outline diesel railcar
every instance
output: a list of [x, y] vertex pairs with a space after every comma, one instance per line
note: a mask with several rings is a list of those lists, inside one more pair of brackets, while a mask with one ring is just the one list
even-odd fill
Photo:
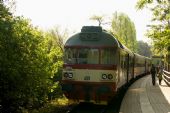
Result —
[[77, 102], [91, 102], [95, 104], [107, 104], [111, 98], [113, 98], [118, 90], [123, 86], [138, 76], [149, 72], [150, 64], [151, 63], [150, 59], [132, 52], [118, 41], [116, 38], [104, 30], [99, 26], [85, 26], [81, 28], [81, 32], [74, 35], [67, 40], [64, 47], [65, 48], [64, 57], [63, 73], [62, 78], [61, 85], [62, 83], [62, 89], [66, 97], [70, 100]]

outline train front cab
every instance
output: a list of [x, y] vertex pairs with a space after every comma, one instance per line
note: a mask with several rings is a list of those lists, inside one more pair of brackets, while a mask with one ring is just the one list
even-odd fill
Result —
[[64, 63], [62, 81], [62, 89], [66, 96], [69, 100], [73, 100], [79, 102], [91, 102], [97, 104], [106, 104], [115, 94], [117, 90], [117, 84], [121, 78], [118, 76], [118, 72], [119, 64], [118, 66], [119, 59], [118, 48], [119, 48], [117, 39], [116, 39], [110, 34], [106, 32], [99, 26], [84, 26], [81, 30], [81, 32], [74, 35], [67, 40], [65, 44], [65, 58], [66, 56]]
[[117, 71], [117, 67], [118, 57], [117, 48], [103, 47], [82, 47], [78, 46], [80, 47], [65, 47], [65, 62], [63, 71], [62, 86], [64, 92], [67, 98], [75, 102], [91, 102], [97, 104], [107, 104], [108, 101], [115, 95], [116, 89]]

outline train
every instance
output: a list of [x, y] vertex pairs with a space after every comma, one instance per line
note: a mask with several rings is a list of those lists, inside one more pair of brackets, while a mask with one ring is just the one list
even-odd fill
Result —
[[139, 76], [149, 73], [151, 65], [151, 59], [133, 52], [125, 46], [114, 36], [103, 29], [99, 26], [83, 26], [80, 32], [75, 34], [69, 38], [66, 42], [64, 46], [64, 60], [62, 78], [61, 82], [62, 88], [63, 93], [70, 101], [78, 103], [83, 102], [87, 102], [96, 104], [107, 105], [110, 101], [122, 87], [129, 83]]

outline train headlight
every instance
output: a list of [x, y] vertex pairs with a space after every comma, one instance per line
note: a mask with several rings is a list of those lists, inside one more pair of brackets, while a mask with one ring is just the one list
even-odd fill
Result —
[[109, 80], [113, 79], [113, 75], [112, 74], [108, 74], [108, 78]]
[[106, 74], [102, 74], [102, 79], [107, 79], [107, 75]]
[[68, 77], [68, 73], [66, 71], [63, 76], [66, 78]]
[[113, 75], [111, 74], [102, 74], [101, 78], [103, 79], [101, 80], [112, 80], [113, 79]]
[[63, 75], [64, 77], [68, 79], [72, 79], [73, 77], [73, 73], [69, 72], [65, 72]]
[[68, 76], [69, 78], [73, 78], [73, 73], [69, 73]]

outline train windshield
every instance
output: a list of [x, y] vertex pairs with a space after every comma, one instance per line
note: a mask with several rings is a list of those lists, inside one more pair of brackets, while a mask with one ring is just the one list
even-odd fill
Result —
[[101, 64], [115, 64], [116, 62], [116, 55], [115, 57], [116, 53], [116, 50], [114, 49], [101, 49]]
[[99, 64], [99, 49], [91, 48], [81, 48], [77, 49], [71, 48], [66, 48], [65, 51], [65, 63], [68, 64]]

